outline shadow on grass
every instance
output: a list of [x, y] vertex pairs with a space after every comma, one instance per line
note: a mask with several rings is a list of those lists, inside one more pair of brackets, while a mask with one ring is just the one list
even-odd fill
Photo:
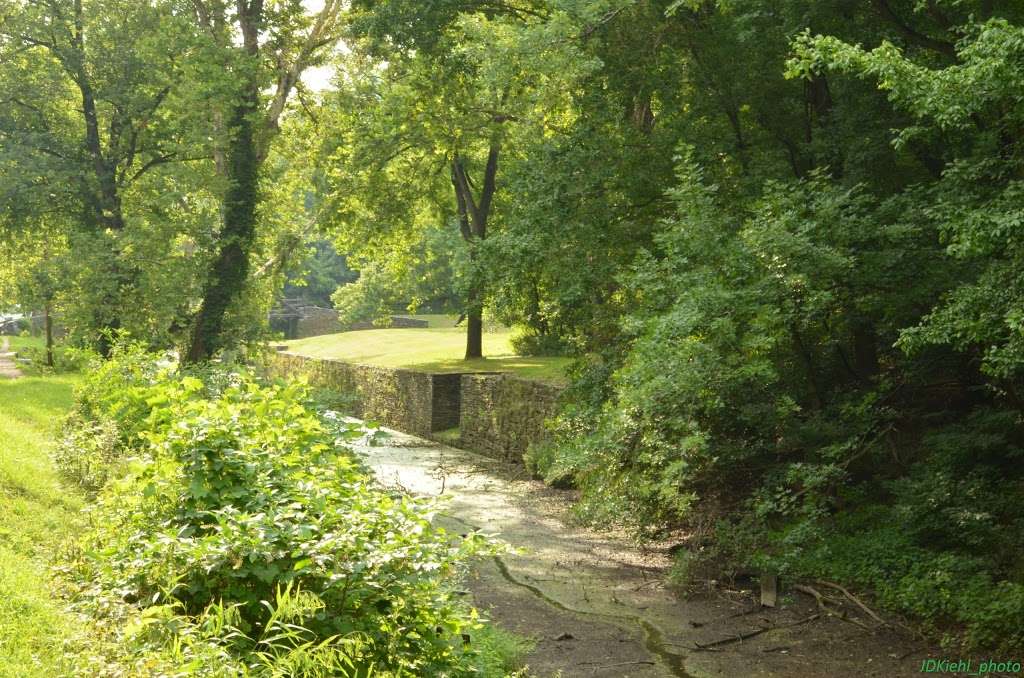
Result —
[[451, 359], [412, 364], [406, 367], [420, 371], [451, 373], [480, 372], [501, 372], [528, 379], [542, 380], [554, 383], [566, 383], [565, 369], [569, 362], [569, 358], [511, 356], [511, 357], [468, 359]]

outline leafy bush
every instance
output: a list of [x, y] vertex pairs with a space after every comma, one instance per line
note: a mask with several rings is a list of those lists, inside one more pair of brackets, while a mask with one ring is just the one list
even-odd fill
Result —
[[858, 187], [844, 188], [817, 174], [791, 184], [765, 183], [761, 196], [747, 204], [725, 204], [686, 151], [679, 160], [679, 185], [668, 192], [678, 208], [621, 283], [634, 311], [622, 321], [621, 338], [583, 366], [571, 395], [574, 405], [559, 416], [556, 445], [531, 450], [528, 464], [549, 481], [573, 480], [582, 491], [579, 515], [593, 523], [623, 523], [642, 537], [681, 525], [704, 529], [712, 516], [721, 519], [707, 549], [682, 555], [674, 578], [683, 582], [710, 563], [726, 574], [762, 567], [795, 577], [831, 578], [875, 592], [883, 607], [913, 617], [936, 632], [950, 631], [970, 647], [995, 646], [1008, 652], [1021, 649], [1018, 612], [1024, 576], [1021, 566], [1024, 434], [1017, 388], [1008, 382], [986, 388], [984, 361], [927, 343], [909, 354], [897, 346], [904, 329], [918, 323], [945, 283], [920, 246], [937, 238], [907, 197], [876, 201]]
[[[135, 347], [122, 346], [111, 360], [95, 368], [80, 391], [76, 425], [91, 421], [91, 428], [68, 432], [69, 446], [95, 453], [84, 463], [63, 452], [64, 468], [93, 488], [109, 477], [88, 513], [90, 529], [83, 535], [73, 567], [82, 604], [98, 612], [119, 603], [142, 610], [143, 646], [178, 647], [188, 635], [198, 653], [217, 646], [232, 657], [267, 659], [272, 675], [457, 675], [468, 673], [491, 651], [472, 642], [483, 626], [447, 583], [456, 580], [471, 555], [495, 552], [496, 545], [478, 533], [456, 539], [430, 524], [435, 505], [378, 489], [342, 442], [355, 433], [350, 426], [321, 418], [305, 406], [310, 394], [303, 385], [261, 384], [241, 373], [179, 374]], [[320, 673], [290, 673], [281, 668], [301, 658]], [[282, 628], [295, 631], [283, 651], [270, 650], [267, 638], [283, 639]], [[112, 442], [116, 453], [103, 455], [99, 450]], [[294, 611], [282, 618], [282, 606]]]
[[33, 370], [52, 371], [60, 373], [78, 371], [88, 364], [93, 356], [90, 351], [57, 344], [53, 348], [53, 366], [47, 366], [47, 353], [45, 347], [35, 346], [20, 347], [17, 352], [20, 357], [27, 358]]
[[1016, 416], [1008, 412], [982, 408], [962, 420], [931, 431], [920, 441], [920, 459], [903, 474], [891, 479], [868, 478], [844, 485], [832, 503], [842, 511], [786, 511], [790, 501], [767, 485], [752, 499], [744, 517], [718, 524], [714, 550], [705, 557], [745, 568], [778, 572], [793, 578], [831, 579], [872, 591], [883, 607], [913, 617], [935, 634], [961, 629], [947, 638], [949, 644], [961, 643], [969, 649], [988, 648], [1012, 653], [1024, 646], [1024, 634], [1020, 622], [1024, 601], [1024, 570], [1020, 565], [1020, 545], [1024, 539], [1024, 518], [1018, 509], [1024, 500], [1024, 475], [1016, 462], [1022, 454], [1014, 434]]
[[510, 338], [510, 344], [513, 350], [517, 355], [528, 356], [560, 356], [566, 353], [567, 347], [562, 338], [553, 333], [542, 333], [533, 328], [522, 328]]
[[121, 458], [120, 435], [115, 421], [107, 417], [90, 421], [73, 412], [64, 424], [64, 433], [53, 455], [55, 464], [63, 477], [77, 485], [88, 494], [95, 494], [107, 483]]

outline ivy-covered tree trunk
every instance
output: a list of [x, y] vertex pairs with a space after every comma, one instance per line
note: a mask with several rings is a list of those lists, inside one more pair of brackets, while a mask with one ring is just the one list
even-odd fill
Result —
[[245, 286], [249, 269], [249, 254], [255, 233], [259, 164], [253, 119], [256, 109], [257, 95], [253, 89], [233, 111], [231, 127], [235, 131], [228, 145], [225, 170], [228, 186], [224, 199], [223, 224], [219, 242], [220, 246], [211, 266], [204, 288], [202, 302], [194, 323], [190, 344], [185, 356], [185, 362], [194, 363], [210, 359], [223, 345], [223, 331], [225, 315], [232, 302], [239, 297]]
[[[207, 360], [226, 345], [225, 320], [227, 311], [243, 292], [248, 281], [251, 249], [255, 240], [259, 174], [289, 97], [305, 69], [328, 54], [341, 35], [342, 0], [324, 0], [319, 11], [311, 17], [300, 2], [270, 3], [274, 10], [265, 12], [266, 0], [237, 0], [233, 2], [192, 0], [195, 19], [221, 53], [216, 66], [227, 69], [229, 78], [239, 79], [241, 100], [231, 106], [225, 131], [230, 132], [217, 168], [228, 182], [222, 205], [222, 228], [217, 240], [217, 248], [204, 285], [203, 298], [194, 322], [184, 362], [191, 363]], [[304, 34], [293, 32], [292, 27], [309, 19], [312, 24]], [[260, 104], [270, 82], [275, 82], [267, 105]], [[215, 118], [215, 129], [222, 131]]]

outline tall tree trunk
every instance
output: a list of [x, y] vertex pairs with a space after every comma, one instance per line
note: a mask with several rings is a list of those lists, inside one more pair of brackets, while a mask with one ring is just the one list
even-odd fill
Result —
[[[124, 221], [121, 196], [116, 176], [115, 163], [105, 156], [102, 142], [96, 98], [86, 67], [83, 0], [75, 0], [73, 8], [74, 14], [74, 31], [72, 37], [72, 52], [65, 64], [77, 86], [82, 100], [82, 113], [85, 125], [84, 144], [92, 163], [94, 186], [86, 180], [83, 198], [88, 210], [87, 221], [94, 233], [101, 234], [108, 229], [116, 233], [123, 231], [125, 225]], [[134, 281], [135, 277], [130, 270], [125, 276], [121, 268], [121, 253], [115, 249], [111, 253], [111, 274], [116, 283], [114, 291], [103, 296], [96, 321], [96, 347], [103, 358], [109, 357], [115, 333], [121, 328], [121, 292]]]
[[790, 328], [794, 349], [803, 366], [807, 383], [810, 388], [810, 395], [814, 411], [823, 409], [825, 400], [823, 390], [819, 381], [817, 368], [812, 354], [795, 323]]
[[474, 305], [469, 308], [467, 312], [467, 341], [465, 359], [468, 360], [483, 357], [482, 352], [482, 339], [483, 327], [482, 310], [479, 305]]
[[52, 319], [50, 303], [48, 303], [44, 305], [44, 325], [46, 348], [46, 365], [50, 367], [54, 367], [53, 344]]
[[496, 176], [500, 151], [500, 142], [495, 136], [490, 145], [479, 201], [474, 198], [472, 188], [462, 159], [456, 152], [452, 161], [452, 181], [456, 197], [460, 232], [467, 243], [472, 264], [471, 281], [466, 313], [467, 319], [467, 338], [465, 359], [482, 358], [482, 341], [484, 288], [481, 273], [477, 271], [476, 260], [476, 248], [486, 237], [487, 223], [496, 187]]
[[185, 356], [186, 363], [195, 363], [210, 359], [223, 345], [224, 317], [231, 304], [239, 297], [245, 286], [249, 269], [248, 255], [255, 233], [259, 165], [253, 118], [256, 110], [258, 94], [252, 89], [232, 113], [231, 128], [236, 130], [228, 145], [226, 156], [226, 175], [229, 182], [224, 201], [223, 226], [219, 240], [220, 248], [208, 274], [203, 293], [203, 300], [195, 320], [189, 348]]
[[854, 326], [854, 352], [855, 368], [859, 377], [867, 382], [877, 375], [880, 370], [878, 352], [878, 338], [874, 324], [866, 320]]

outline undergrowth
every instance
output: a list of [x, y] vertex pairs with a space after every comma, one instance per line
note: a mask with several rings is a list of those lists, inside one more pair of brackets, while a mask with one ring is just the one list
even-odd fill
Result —
[[81, 388], [56, 461], [62, 473], [94, 498], [85, 512], [85, 525], [66, 566], [76, 610], [110, 623], [109, 651], [116, 661], [156, 675], [251, 676], [500, 676], [512, 673], [524, 648], [517, 640], [487, 626], [453, 588], [473, 556], [500, 552], [502, 547], [484, 534], [451, 535], [430, 523], [437, 504], [386, 491], [375, 484], [344, 442], [363, 433], [354, 426], [321, 416], [312, 406], [315, 399], [303, 384], [262, 383], [241, 369], [180, 370], [171, 361], [147, 354], [141, 347], [122, 343], [109, 360], [94, 365]]

